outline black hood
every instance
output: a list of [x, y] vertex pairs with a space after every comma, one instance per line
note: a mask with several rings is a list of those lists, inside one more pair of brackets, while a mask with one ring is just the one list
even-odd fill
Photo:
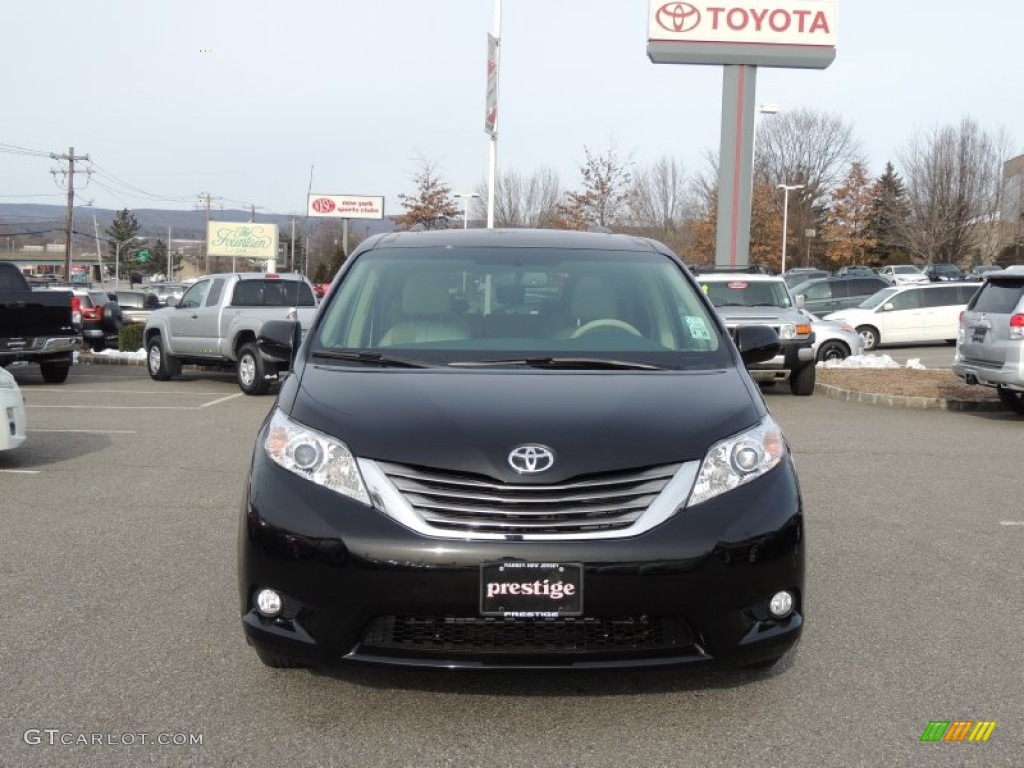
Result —
[[[733, 369], [704, 372], [563, 372], [515, 369], [461, 371], [352, 368], [306, 364], [290, 413], [294, 420], [341, 439], [356, 456], [490, 476], [504, 481], [550, 483], [585, 474], [700, 459], [715, 441], [754, 425], [766, 411], [741, 372]], [[507, 462], [513, 448], [530, 442], [552, 448], [556, 458], [553, 468], [531, 481], [513, 472]]]

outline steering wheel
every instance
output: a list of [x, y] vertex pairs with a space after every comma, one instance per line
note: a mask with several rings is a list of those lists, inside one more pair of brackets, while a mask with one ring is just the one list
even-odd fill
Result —
[[575, 329], [570, 338], [575, 339], [582, 335], [601, 328], [616, 328], [622, 330], [639, 337], [642, 336], [641, 332], [636, 328], [630, 324], [621, 320], [610, 318], [600, 318], [588, 322]]

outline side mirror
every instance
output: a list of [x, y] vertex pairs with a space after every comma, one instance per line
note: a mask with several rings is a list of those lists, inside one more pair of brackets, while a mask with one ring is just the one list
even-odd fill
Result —
[[803, 309], [805, 305], [805, 296], [802, 294], [794, 296], [794, 304], [797, 309]]
[[894, 309], [894, 305], [890, 302], [886, 302], [882, 307], [882, 311], [887, 311], [885, 312], [891, 311]]
[[749, 326], [739, 326], [736, 330], [736, 344], [745, 366], [770, 360], [781, 352], [781, 344], [778, 334], [772, 327], [765, 325], [753, 325]]
[[265, 356], [279, 363], [286, 364], [290, 367], [301, 342], [301, 323], [284, 320], [266, 321], [261, 327], [257, 342], [258, 347]]
[[166, 302], [166, 306], [171, 307], [176, 307], [179, 303], [178, 297], [172, 295], [167, 297]]

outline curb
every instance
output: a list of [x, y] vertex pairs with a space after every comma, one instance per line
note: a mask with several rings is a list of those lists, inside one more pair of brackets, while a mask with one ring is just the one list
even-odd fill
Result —
[[80, 351], [78, 357], [77, 364], [108, 365], [123, 365], [144, 367], [146, 363], [145, 359], [137, 360], [111, 357], [106, 355]]
[[914, 409], [935, 409], [953, 411], [993, 412], [1007, 410], [999, 401], [973, 401], [870, 393], [847, 390], [830, 384], [816, 383], [815, 392], [831, 399], [890, 407]]

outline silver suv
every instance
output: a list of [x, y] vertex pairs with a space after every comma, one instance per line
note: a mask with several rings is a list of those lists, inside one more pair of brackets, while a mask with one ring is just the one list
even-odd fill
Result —
[[794, 299], [782, 277], [759, 274], [717, 272], [698, 275], [696, 279], [734, 337], [737, 326], [768, 325], [775, 329], [780, 339], [781, 349], [778, 355], [769, 361], [748, 366], [751, 375], [757, 382], [766, 383], [787, 379], [794, 395], [807, 396], [813, 393], [816, 381], [814, 335], [810, 319], [800, 309], [801, 305]]
[[1024, 266], [1013, 266], [1001, 271], [988, 273], [983, 284], [961, 315], [953, 371], [968, 384], [979, 384], [996, 388], [1002, 402], [1008, 407], [1024, 415]]

